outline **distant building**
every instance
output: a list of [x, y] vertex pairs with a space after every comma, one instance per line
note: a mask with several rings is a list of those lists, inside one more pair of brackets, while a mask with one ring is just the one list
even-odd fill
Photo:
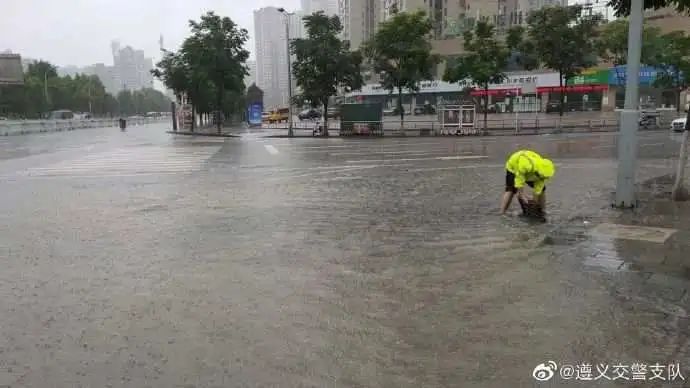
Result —
[[248, 72], [249, 74], [245, 77], [244, 82], [246, 88], [247, 88], [251, 85], [256, 83], [257, 68], [257, 64], [256, 61], [247, 61]]
[[[287, 107], [289, 102], [288, 93], [288, 87], [286, 22], [285, 18], [288, 18], [290, 34], [290, 39], [300, 38], [304, 36], [304, 29], [300, 12], [289, 16], [278, 11], [277, 7], [266, 7], [254, 11], [254, 20], [256, 52], [256, 85], [264, 91], [264, 105], [268, 110], [280, 107]], [[296, 84], [293, 79], [293, 91]]]
[[673, 8], [668, 7], [655, 10], [649, 10], [645, 11], [645, 24], [651, 26], [659, 27], [664, 34], [672, 31], [682, 31], [690, 35], [690, 19], [687, 15], [681, 14]]
[[118, 90], [116, 86], [113, 81], [114, 77], [114, 66], [107, 66], [102, 63], [98, 63], [93, 65], [85, 67], [82, 72], [87, 75], [94, 75], [98, 77], [105, 88], [106, 92], [111, 94], [115, 94]]
[[338, 14], [338, 0], [301, 0], [301, 5], [302, 13], [306, 15], [321, 11], [330, 16]]
[[153, 59], [145, 57], [144, 50], [136, 50], [129, 46], [121, 48], [118, 42], [113, 42], [111, 46], [113, 57], [114, 66], [113, 71], [113, 89], [117, 91], [126, 90], [137, 90], [145, 88], [153, 88], [153, 75], [150, 73], [153, 68]]
[[342, 39], [349, 41], [352, 50], [359, 49], [361, 45], [372, 37], [376, 30], [380, 21], [382, 20], [382, 5], [385, 5], [385, 0], [339, 0], [338, 5], [338, 15], [343, 25]]

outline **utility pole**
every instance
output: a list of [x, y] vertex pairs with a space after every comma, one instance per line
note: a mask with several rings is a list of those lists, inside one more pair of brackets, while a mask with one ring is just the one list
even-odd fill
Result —
[[641, 44], [643, 17], [643, 0], [631, 0], [631, 9], [629, 27], [626, 89], [624, 109], [621, 111], [619, 123], [620, 127], [618, 135], [618, 168], [616, 192], [613, 206], [621, 208], [635, 207], [635, 181], [638, 147], [639, 111], [639, 77], [641, 53]]
[[285, 8], [278, 8], [278, 11], [285, 15], [286, 40], [287, 60], [288, 84], [288, 116], [289, 114], [288, 122], [288, 137], [294, 137], [293, 124], [292, 99], [292, 80], [291, 71], [290, 44], [289, 21], [290, 16], [294, 15], [294, 13], [290, 13], [285, 10]]

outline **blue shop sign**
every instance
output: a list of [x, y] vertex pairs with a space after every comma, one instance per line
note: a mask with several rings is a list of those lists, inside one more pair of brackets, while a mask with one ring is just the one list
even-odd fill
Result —
[[[627, 65], [621, 65], [609, 69], [609, 84], [612, 85], [620, 86], [624, 85], [627, 79]], [[644, 66], [640, 68], [639, 77], [639, 84], [646, 86], [652, 86], [656, 79], [658, 70], [656, 68], [649, 66]]]

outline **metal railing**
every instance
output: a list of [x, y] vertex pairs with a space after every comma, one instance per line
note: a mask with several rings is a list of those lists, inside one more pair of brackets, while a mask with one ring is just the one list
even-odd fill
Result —
[[[115, 127], [119, 126], [119, 119], [115, 118], [109, 118], [107, 119], [54, 120], [28, 120], [16, 121], [6, 120], [0, 121], [0, 136], [21, 135], [25, 134], [55, 132], [92, 128]], [[127, 118], [127, 126], [146, 125], [170, 120], [170, 118]]]
[[[402, 122], [398, 120], [384, 119], [382, 126], [384, 133], [393, 133], [416, 134], [422, 136], [457, 135], [520, 135], [558, 133], [597, 132], [610, 132], [618, 130], [619, 121], [616, 113], [595, 118], [572, 117], [566, 116], [561, 117], [537, 116], [509, 117], [498, 119], [488, 119], [485, 130], [483, 121], [479, 115], [473, 128], [466, 128], [460, 129], [457, 125], [453, 126], [448, 125], [444, 126], [437, 120], [416, 120], [411, 118]], [[657, 121], [644, 126], [640, 126], [640, 130], [649, 130], [670, 129], [672, 119], [660, 117]], [[294, 128], [298, 129], [313, 130], [315, 122], [295, 122]], [[342, 125], [339, 120], [329, 120], [329, 130], [340, 130]], [[264, 128], [277, 129], [288, 129], [284, 123], [278, 124], [263, 125]]]

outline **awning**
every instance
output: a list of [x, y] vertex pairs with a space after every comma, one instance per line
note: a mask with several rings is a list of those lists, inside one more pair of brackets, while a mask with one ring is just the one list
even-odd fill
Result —
[[[584, 93], [591, 92], [599, 92], [608, 90], [608, 85], [572, 85], [568, 86], [564, 86], [562, 90], [567, 93], [570, 92]], [[537, 93], [543, 93], [560, 92], [562, 87], [558, 86], [551, 86], [549, 87], [537, 87]]]
[[488, 91], [483, 89], [476, 89], [471, 91], [470, 94], [472, 96], [487, 96], [504, 95], [508, 94], [515, 95], [521, 95], [521, 88], [506, 88], [504, 89], [489, 89]]

